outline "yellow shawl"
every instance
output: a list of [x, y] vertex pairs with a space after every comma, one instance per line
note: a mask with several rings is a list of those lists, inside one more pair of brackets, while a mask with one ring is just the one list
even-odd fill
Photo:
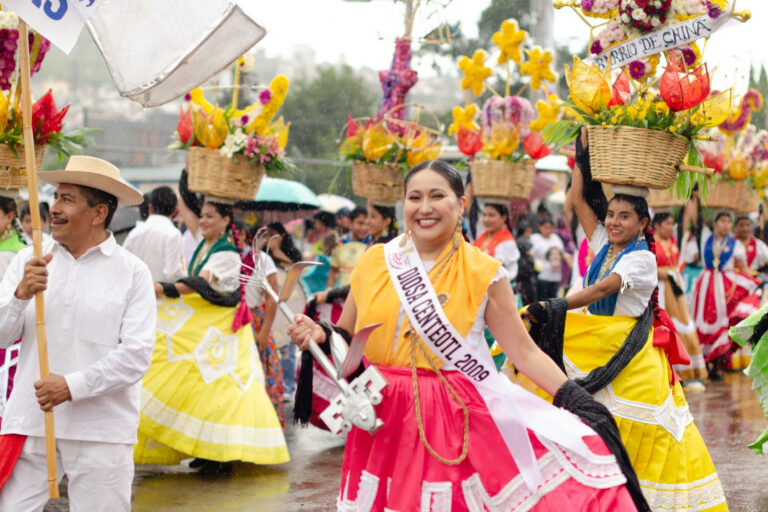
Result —
[[[384, 245], [380, 244], [372, 247], [361, 257], [351, 275], [351, 289], [357, 308], [356, 331], [368, 325], [381, 322], [381, 326], [373, 332], [366, 345], [365, 355], [373, 364], [389, 366], [411, 366], [410, 342], [404, 335], [408, 322], [404, 321], [395, 340], [400, 302], [395, 289], [391, 282], [384, 255]], [[468, 335], [475, 321], [489, 286], [500, 265], [499, 261], [466, 243], [462, 243], [456, 254], [454, 254], [433, 286], [437, 294], [446, 293], [450, 297], [444, 308], [445, 314], [457, 331], [464, 337]], [[417, 347], [416, 360], [418, 368], [429, 368], [428, 362]], [[441, 359], [430, 352], [431, 358], [438, 368], [442, 365]], [[448, 245], [437, 261], [449, 250]]]

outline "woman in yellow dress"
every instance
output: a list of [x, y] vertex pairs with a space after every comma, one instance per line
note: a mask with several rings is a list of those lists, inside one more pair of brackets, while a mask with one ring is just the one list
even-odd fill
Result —
[[[635, 195], [617, 194], [606, 204], [600, 184], [591, 180], [588, 152], [584, 148], [585, 142], [579, 138], [577, 142], [577, 165], [573, 172], [571, 191], [574, 209], [596, 255], [586, 274], [584, 289], [564, 299], [557, 299], [531, 306], [527, 315], [535, 322], [532, 332], [542, 348], [566, 370], [569, 376], [591, 393], [613, 413], [645, 496], [654, 511], [721, 511], [727, 509], [722, 487], [704, 442], [693, 420], [679, 382], [675, 382], [670, 362], [660, 341], [670, 342], [670, 336], [654, 336], [653, 319], [661, 314], [656, 303], [657, 267], [652, 234], [648, 228], [649, 216], [646, 200]], [[565, 312], [585, 306], [589, 308], [590, 315]]]
[[264, 387], [264, 375], [259, 359], [259, 353], [250, 324], [250, 313], [243, 297], [240, 283], [241, 257], [232, 232], [232, 206], [207, 201], [202, 208], [198, 226], [203, 238], [190, 261], [189, 276], [175, 283], [155, 283], [158, 300], [158, 325], [156, 342], [150, 369], [142, 381], [141, 413], [135, 459], [137, 463], [158, 464], [177, 464], [184, 458], [196, 457], [192, 465], [207, 471], [221, 470], [221, 462], [242, 461], [260, 464], [286, 463], [289, 459], [282, 428]]
[[[483, 333], [486, 323], [511, 360], [530, 378], [562, 400], [567, 388], [580, 394], [579, 406], [596, 406], [610, 422], [611, 414], [575, 385], [533, 344], [518, 316], [514, 294], [500, 262], [462, 240], [459, 223], [466, 203], [461, 177], [455, 169], [442, 161], [428, 161], [414, 167], [406, 177], [405, 216], [407, 233], [366, 250], [352, 273], [350, 293], [337, 325], [317, 324], [301, 314], [289, 331], [293, 341], [306, 351], [311, 338], [324, 347], [332, 331], [349, 338], [349, 333], [375, 323], [382, 323], [369, 337], [364, 356], [388, 382], [375, 413], [384, 425], [374, 434], [354, 427], [348, 435], [337, 508], [341, 511], [524, 511], [624, 511], [637, 509], [623, 482], [636, 478], [627, 462], [627, 478], [601, 438], [575, 417], [514, 385], [495, 370]], [[645, 504], [635, 479], [636, 496]]]

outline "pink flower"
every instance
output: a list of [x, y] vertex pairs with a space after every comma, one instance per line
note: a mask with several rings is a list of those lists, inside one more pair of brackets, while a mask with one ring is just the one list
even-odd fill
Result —
[[271, 90], [267, 89], [264, 89], [259, 95], [259, 99], [263, 106], [270, 102], [272, 98], [272, 94]]
[[596, 39], [592, 44], [590, 50], [591, 54], [598, 54], [602, 52], [603, 50], [602, 46], [599, 40]]
[[694, 51], [690, 48], [687, 47], [682, 49], [682, 53], [684, 61], [687, 66], [690, 66], [694, 64], [696, 60], [696, 55]]
[[646, 72], [645, 64], [641, 61], [637, 60], [633, 61], [629, 64], [629, 71], [632, 78], [637, 80], [643, 77]]

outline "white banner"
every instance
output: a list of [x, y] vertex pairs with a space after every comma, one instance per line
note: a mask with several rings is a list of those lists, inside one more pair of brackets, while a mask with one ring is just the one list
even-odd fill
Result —
[[87, 20], [105, 0], [3, 0], [4, 6], [14, 12], [30, 26], [49, 40], [54, 45], [69, 55], [74, 46]]
[[612, 68], [616, 69], [627, 65], [634, 61], [689, 44], [695, 40], [709, 36], [724, 26], [728, 21], [733, 19], [731, 15], [733, 2], [717, 18], [713, 19], [706, 14], [641, 35], [609, 49], [595, 56], [588, 57], [585, 61], [589, 63], [594, 63], [604, 70], [610, 55]]
[[391, 279], [412, 328], [435, 355], [447, 364], [451, 364], [473, 384], [484, 401], [524, 480], [530, 490], [535, 492], [541, 481], [541, 475], [526, 429], [584, 456], [588, 456], [589, 450], [582, 438], [596, 434], [568, 411], [558, 408], [516, 385], [497, 371], [487, 346], [478, 351], [463, 339], [446, 317], [426, 271], [411, 238], [407, 236], [405, 247], [400, 246], [401, 240], [407, 235], [401, 235], [385, 245], [385, 259]]

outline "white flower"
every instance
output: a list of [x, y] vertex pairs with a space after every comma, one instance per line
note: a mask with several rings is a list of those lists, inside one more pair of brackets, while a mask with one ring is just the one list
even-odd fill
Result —
[[635, 8], [632, 12], [632, 18], [639, 21], [645, 19], [646, 15], [645, 11], [641, 8]]
[[651, 19], [651, 24], [654, 28], [659, 26], [660, 25], [660, 21], [658, 17], [657, 16], [653, 16]]
[[621, 16], [623, 23], [628, 24], [630, 23], [630, 18], [626, 13], [622, 13]]
[[245, 142], [246, 137], [241, 129], [237, 129], [234, 133], [228, 134], [223, 145], [220, 149], [220, 154], [230, 158], [242, 148]]
[[255, 64], [255, 59], [252, 53], [246, 53], [237, 60], [240, 66], [240, 70], [245, 73], [251, 72], [254, 68]]
[[231, 136], [233, 137], [234, 143], [238, 148], [242, 148], [246, 141], [247, 137], [243, 130], [241, 128], [237, 128]]

